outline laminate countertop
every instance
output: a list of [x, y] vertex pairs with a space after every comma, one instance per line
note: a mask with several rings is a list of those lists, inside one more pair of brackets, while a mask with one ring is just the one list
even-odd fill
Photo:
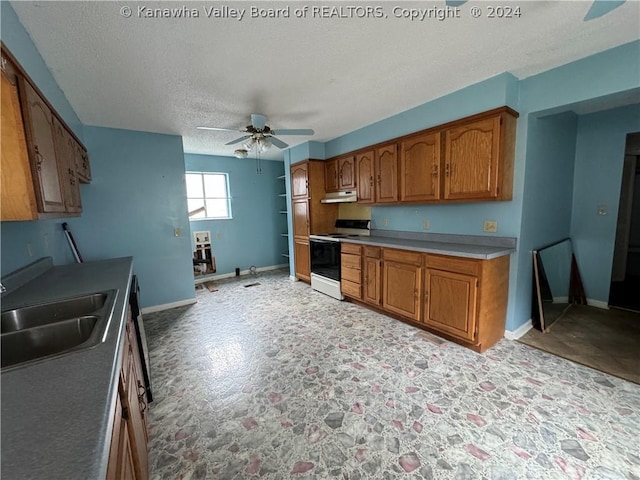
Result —
[[493, 237], [441, 234], [418, 234], [410, 232], [383, 235], [372, 232], [371, 236], [350, 236], [338, 239], [343, 242], [389, 248], [394, 248], [420, 252], [488, 260], [511, 254], [516, 251], [516, 239], [509, 237]]
[[9, 291], [2, 295], [2, 311], [24, 306], [115, 289], [116, 297], [111, 319], [105, 333], [104, 341], [93, 347], [46, 360], [1, 371], [1, 468], [3, 478], [15, 480], [24, 479], [83, 479], [102, 479], [106, 477], [122, 349], [133, 263], [132, 257], [60, 266], [44, 265], [35, 277], [14, 289], [2, 278]]

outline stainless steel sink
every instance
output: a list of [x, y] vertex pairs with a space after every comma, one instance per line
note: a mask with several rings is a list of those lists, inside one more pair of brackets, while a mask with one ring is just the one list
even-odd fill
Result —
[[60, 301], [15, 309], [2, 312], [0, 318], [0, 328], [2, 334], [40, 326], [59, 321], [90, 314], [102, 308], [107, 297], [107, 293], [97, 293], [63, 300]]
[[103, 341], [111, 318], [117, 291], [111, 290], [53, 302], [14, 309], [2, 312], [0, 341], [1, 355], [1, 365], [3, 370], [93, 347]]

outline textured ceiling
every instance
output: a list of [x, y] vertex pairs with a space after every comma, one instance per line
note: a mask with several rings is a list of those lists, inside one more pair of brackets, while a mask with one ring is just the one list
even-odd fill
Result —
[[[325, 141], [506, 71], [523, 78], [640, 38], [640, 2], [632, 0], [599, 19], [582, 21], [592, 1], [542, 1], [501, 2], [520, 9], [520, 18], [487, 18], [489, 7], [496, 3], [470, 2], [460, 6], [460, 18], [413, 20], [394, 17], [394, 7], [421, 9], [445, 6], [444, 2], [364, 2], [340, 3], [329, 1], [321, 2], [129, 2], [86, 1], [80, 2], [10, 2], [83, 124], [183, 135], [185, 152], [231, 155], [234, 148], [223, 144], [239, 136], [232, 132], [198, 131], [195, 127], [201, 125], [240, 129], [248, 124], [251, 112], [265, 114], [272, 129], [311, 128], [317, 133], [312, 137], [282, 136], [282, 140], [293, 145], [309, 140]], [[152, 8], [185, 8], [190, 18], [144, 18]], [[252, 7], [289, 9], [289, 18], [250, 18]], [[349, 5], [377, 8], [386, 18], [356, 18], [364, 10], [348, 10]], [[354, 18], [319, 18], [340, 5], [344, 16], [352, 12]], [[296, 10], [308, 6], [307, 18], [296, 18]], [[231, 18], [232, 9], [245, 10], [243, 19]], [[473, 19], [470, 8], [481, 7], [483, 16]], [[273, 147], [267, 158], [282, 158], [282, 152]], [[123, 7], [130, 7], [131, 17], [123, 17]], [[227, 18], [214, 18], [214, 14], [226, 14]], [[218, 9], [208, 18], [211, 7]]]

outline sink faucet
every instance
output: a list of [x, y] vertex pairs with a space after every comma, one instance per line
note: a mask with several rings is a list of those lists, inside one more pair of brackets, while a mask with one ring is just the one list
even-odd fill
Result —
[[0, 293], [2, 293], [6, 292], [7, 289], [6, 288], [1, 282], [0, 285]]

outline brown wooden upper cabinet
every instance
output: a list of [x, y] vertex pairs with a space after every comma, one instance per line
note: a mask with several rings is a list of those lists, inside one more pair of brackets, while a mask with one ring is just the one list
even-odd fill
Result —
[[338, 159], [338, 190], [348, 190], [355, 189], [356, 184], [355, 163], [355, 158], [352, 154]]
[[[512, 173], [513, 155], [509, 163], [505, 162], [502, 154], [501, 127], [504, 121], [502, 115], [496, 115], [488, 118], [478, 120], [445, 130], [445, 153], [444, 164], [445, 170], [444, 193], [443, 199], [494, 199], [499, 197], [500, 189], [501, 169], [507, 169]], [[511, 199], [511, 188], [507, 194]]]
[[507, 107], [501, 107], [496, 109], [408, 135], [355, 152], [355, 157], [347, 155], [329, 160], [327, 164], [338, 160], [338, 165], [327, 166], [337, 177], [334, 184], [340, 184], [340, 159], [355, 158], [356, 186], [359, 203], [372, 204], [433, 203], [498, 200], [512, 200], [516, 123], [518, 113]]
[[2, 185], [1, 200], [1, 220], [32, 220], [38, 218], [38, 211], [33, 180], [28, 155], [17, 85], [15, 77], [2, 70], [1, 77], [1, 140], [0, 144], [2, 164], [0, 169]]
[[374, 174], [375, 162], [374, 158], [375, 154], [373, 150], [358, 154], [355, 158], [356, 166], [356, 176], [357, 180], [356, 185], [358, 203], [374, 203], [375, 199], [375, 178]]
[[24, 119], [27, 144], [33, 174], [36, 185], [36, 196], [38, 203], [38, 210], [44, 213], [61, 212], [66, 212], [64, 193], [57, 161], [54, 136], [53, 115], [47, 104], [24, 78], [20, 78], [20, 89], [22, 96], [22, 108]]
[[292, 198], [305, 198], [309, 196], [308, 181], [308, 163], [304, 162], [291, 165], [291, 186]]
[[402, 141], [400, 145], [400, 202], [434, 201], [440, 199], [440, 173], [441, 151], [441, 140], [442, 136], [440, 132], [435, 132], [410, 137]]
[[79, 215], [82, 211], [79, 182], [90, 182], [91, 177], [88, 156], [85, 149], [44, 98], [12, 56], [2, 45], [2, 140], [1, 161], [2, 181], [2, 203], [1, 220], [31, 220]]
[[376, 150], [376, 160], [375, 164], [376, 176], [375, 203], [394, 203], [398, 201], [398, 151], [396, 142], [380, 147]]
[[355, 158], [352, 154], [348, 156], [331, 159], [325, 162], [325, 186], [327, 192], [334, 192], [348, 190], [352, 190], [356, 188], [356, 177]]
[[338, 158], [327, 161], [325, 165], [325, 186], [327, 192], [336, 192], [339, 190], [338, 181]]

